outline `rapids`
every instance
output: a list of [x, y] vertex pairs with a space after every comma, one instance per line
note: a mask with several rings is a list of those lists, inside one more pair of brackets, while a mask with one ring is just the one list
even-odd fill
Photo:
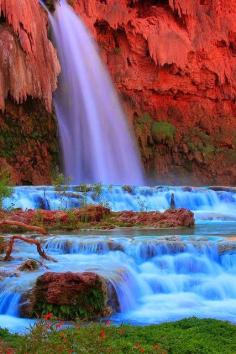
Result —
[[[52, 210], [74, 208], [79, 207], [84, 204], [102, 204], [110, 208], [114, 211], [130, 210], [137, 211], [164, 211], [170, 207], [171, 195], [174, 195], [175, 204], [177, 208], [186, 208], [194, 211], [197, 223], [212, 220], [236, 220], [236, 191], [234, 188], [214, 187], [181, 187], [167, 186], [143, 187], [86, 185], [74, 186], [56, 188], [47, 186], [27, 186], [15, 187], [12, 197], [5, 199], [4, 204], [5, 208], [39, 209], [37, 208]], [[83, 192], [84, 188], [87, 191]]]
[[185, 234], [168, 236], [168, 232], [161, 236], [161, 232], [153, 230], [131, 231], [113, 231], [101, 233], [89, 232], [80, 235], [58, 235], [42, 238], [44, 247], [48, 253], [58, 260], [58, 264], [47, 262], [47, 270], [43, 268], [33, 272], [23, 272], [19, 275], [14, 275], [16, 268], [25, 258], [36, 258], [35, 250], [32, 246], [17, 242], [14, 253], [14, 261], [0, 264], [0, 272], [8, 271], [14, 273], [0, 282], [0, 326], [7, 327], [12, 331], [23, 332], [33, 321], [18, 318], [20, 301], [23, 293], [32, 287], [37, 277], [46, 271], [54, 271], [58, 272], [71, 271], [77, 272], [86, 271], [94, 271], [110, 280], [116, 289], [121, 311], [113, 315], [111, 320], [118, 323], [124, 322], [140, 324], [147, 324], [175, 320], [190, 316], [218, 318], [236, 322], [236, 242], [227, 240], [227, 236], [232, 236], [236, 227], [236, 223], [230, 223], [221, 229], [218, 224], [203, 225]]

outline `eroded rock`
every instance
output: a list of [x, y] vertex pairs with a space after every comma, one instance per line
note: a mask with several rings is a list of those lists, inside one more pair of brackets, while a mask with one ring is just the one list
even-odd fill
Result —
[[74, 273], [70, 272], [64, 273], [58, 273], [48, 272], [38, 278], [34, 287], [30, 293], [24, 295], [22, 299], [21, 314], [24, 317], [29, 317], [42, 316], [42, 315], [50, 312], [56, 317], [66, 320], [84, 319], [89, 320], [110, 315], [114, 311], [118, 310], [119, 306], [116, 294], [111, 284], [107, 284], [105, 280], [97, 274], [89, 272], [79, 273]]

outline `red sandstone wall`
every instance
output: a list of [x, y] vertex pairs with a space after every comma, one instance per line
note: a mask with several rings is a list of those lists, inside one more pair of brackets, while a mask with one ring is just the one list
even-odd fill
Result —
[[[99, 43], [101, 54], [110, 71], [128, 115], [134, 126], [146, 168], [159, 182], [197, 184], [236, 184], [236, 106], [235, 102], [236, 54], [236, 0], [69, 0], [75, 9], [82, 17]], [[4, 109], [6, 97], [9, 97], [19, 103], [31, 96], [44, 102], [47, 110], [51, 109], [52, 93], [55, 89], [59, 66], [55, 51], [47, 36], [47, 16], [36, 0], [0, 0], [2, 15], [0, 22], [0, 109]], [[35, 153], [35, 147], [27, 150], [27, 158], [23, 157], [28, 138], [24, 138], [19, 148], [23, 156], [6, 156], [7, 161], [17, 171], [19, 182], [40, 183], [50, 181], [50, 150], [47, 145], [43, 158], [37, 158], [48, 142], [39, 144], [39, 154]], [[0, 145], [0, 158], [7, 154], [9, 140], [4, 128], [6, 121], [12, 114], [12, 103], [8, 103], [6, 112], [1, 114]], [[168, 122], [174, 131], [173, 136], [159, 137], [154, 126], [158, 122]], [[14, 117], [21, 113], [21, 105], [14, 112]], [[24, 122], [24, 130], [28, 135], [29, 128]], [[18, 174], [18, 165], [25, 171]], [[55, 135], [49, 128], [45, 133]], [[33, 104], [37, 112], [37, 99]], [[49, 157], [44, 165], [45, 156]]]
[[169, 121], [176, 129], [174, 141], [154, 144], [150, 131], [145, 133], [140, 137], [142, 147], [144, 160], [147, 167], [156, 171], [160, 181], [167, 181], [177, 183], [203, 183], [236, 184], [236, 103], [236, 0], [102, 0], [72, 0], [73, 6], [84, 20], [98, 41], [104, 60], [107, 64], [125, 105], [130, 118], [135, 121], [147, 111], [156, 121]]
[[0, 0], [0, 9], [1, 13], [0, 28], [0, 109], [5, 109], [5, 99], [9, 96], [13, 97], [18, 104], [26, 100], [27, 96], [41, 99], [44, 102], [47, 109], [51, 111], [52, 97], [52, 92], [56, 89], [57, 77], [59, 70], [59, 64], [57, 59], [56, 52], [48, 38], [47, 33], [47, 15], [40, 5], [38, 0]]

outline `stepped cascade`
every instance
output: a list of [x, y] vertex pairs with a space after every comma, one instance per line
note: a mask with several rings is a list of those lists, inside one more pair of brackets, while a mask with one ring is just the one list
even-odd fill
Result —
[[117, 186], [110, 186], [90, 185], [82, 186], [73, 186], [56, 188], [52, 187], [31, 187], [25, 186], [19, 187], [15, 187], [14, 192], [11, 198], [6, 198], [3, 205], [7, 208], [11, 207], [27, 209], [47, 209], [51, 210], [62, 209], [66, 209], [80, 207], [83, 203], [90, 204], [103, 204], [115, 211], [131, 210], [136, 211], [163, 211], [169, 208], [171, 204], [171, 196], [173, 196], [176, 208], [185, 208], [193, 211], [197, 221], [210, 220], [236, 220], [236, 192], [234, 188], [214, 187], [181, 187], [167, 186], [145, 187]]
[[[192, 316], [219, 318], [235, 322], [236, 314], [236, 246], [234, 242], [229, 243], [224, 237], [214, 236], [207, 238], [196, 236], [190, 239], [186, 236], [173, 236], [157, 238], [147, 234], [143, 236], [102, 236], [53, 236], [43, 241], [45, 250], [51, 254], [57, 259], [58, 263], [48, 263], [49, 270], [57, 272], [74, 271], [72, 272], [93, 271], [109, 280], [114, 286], [120, 306], [120, 311], [112, 316], [112, 320], [120, 322], [129, 322], [141, 324], [156, 323]], [[8, 318], [9, 327], [13, 330], [19, 330], [18, 316], [22, 295], [32, 287], [38, 276], [46, 270], [41, 269], [30, 273], [25, 271], [20, 277], [12, 276], [8, 277], [0, 284], [0, 325]], [[23, 245], [19, 242], [14, 254], [15, 260], [14, 265], [9, 265], [8, 272], [21, 262], [21, 257], [36, 257], [31, 245]], [[22, 323], [27, 327], [28, 320], [22, 319]], [[1, 264], [0, 272], [5, 271]]]
[[97, 46], [82, 22], [65, 0], [62, 0], [57, 4], [55, 14], [50, 16], [54, 39], [57, 49], [62, 70], [59, 81], [59, 86], [55, 95], [54, 100], [64, 161], [64, 171], [66, 176], [71, 178], [73, 183], [112, 183], [120, 184], [125, 183], [142, 184], [143, 180], [141, 166], [134, 140], [130, 131], [113, 85], [108, 73], [99, 56]]

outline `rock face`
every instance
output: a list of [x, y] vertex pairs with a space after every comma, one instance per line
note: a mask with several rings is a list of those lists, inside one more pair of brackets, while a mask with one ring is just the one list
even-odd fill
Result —
[[[73, 273], [69, 272], [65, 273], [56, 273], [48, 272], [38, 278], [35, 286], [31, 294], [26, 302], [21, 309], [22, 316], [28, 316], [32, 317], [36, 314], [40, 316], [44, 314], [51, 313], [55, 316], [67, 320], [74, 320], [77, 318], [89, 320], [109, 315], [114, 310], [109, 306], [108, 294], [108, 288], [104, 279], [94, 273], [87, 272], [83, 273]], [[116, 311], [118, 308], [118, 302], [115, 293], [113, 293], [113, 300], [112, 304], [116, 303]]]
[[47, 33], [47, 15], [40, 5], [38, 0], [22, 0], [18, 1], [12, 0], [0, 0], [1, 19], [0, 30], [0, 109], [5, 109], [5, 99], [9, 96], [13, 97], [17, 103], [21, 103], [29, 96], [40, 99], [44, 102], [49, 111], [52, 107], [52, 92], [56, 89], [57, 77], [60, 70], [55, 50], [48, 38]]
[[9, 99], [5, 101], [5, 108], [4, 112], [0, 112], [0, 170], [4, 169], [10, 172], [13, 182], [17, 184], [38, 184], [42, 185], [51, 183], [52, 170], [56, 170], [58, 163], [58, 153], [59, 149], [55, 117], [45, 109], [44, 105], [37, 99], [28, 98], [26, 102], [18, 105]]
[[162, 213], [158, 212], [136, 212], [128, 211], [117, 213], [116, 217], [116, 221], [126, 224], [129, 226], [142, 226], [162, 228], [169, 227], [173, 228], [174, 227], [193, 227], [195, 223], [194, 216], [192, 212], [185, 209], [169, 209]]
[[[144, 0], [69, 0], [69, 2], [83, 19], [98, 42], [102, 56], [111, 73], [136, 134], [142, 157], [150, 178], [155, 177], [155, 183], [232, 185], [236, 183], [236, 32], [236, 0]], [[17, 183], [38, 184], [50, 183], [51, 163], [54, 157], [50, 136], [56, 137], [56, 126], [50, 123], [46, 128], [43, 143], [37, 139], [35, 144], [29, 146], [27, 140], [19, 144], [12, 157], [11, 139], [4, 133], [8, 118], [12, 117], [12, 108], [17, 116], [24, 107], [15, 105], [32, 99], [36, 113], [39, 100], [47, 109], [42, 113], [46, 117], [51, 108], [52, 94], [56, 87], [56, 79], [59, 72], [59, 65], [54, 48], [47, 36], [47, 17], [38, 0], [0, 0], [2, 14], [0, 25], [0, 110], [5, 110], [0, 117], [0, 161], [8, 164]], [[26, 123], [28, 114], [24, 114], [25, 122], [20, 124], [23, 131], [30, 131], [31, 127]], [[37, 113], [34, 118], [36, 123], [42, 115]], [[19, 132], [17, 124], [14, 132]]]
[[0, 0], [1, 17], [0, 22], [0, 168], [7, 168], [11, 174], [13, 181], [18, 184], [47, 184], [51, 182], [51, 173], [55, 159], [58, 150], [56, 127], [53, 115], [49, 113], [52, 109], [52, 96], [57, 84], [57, 79], [60, 69], [55, 49], [48, 37], [48, 22], [47, 15], [40, 5], [38, 0]]
[[236, 180], [236, 83], [236, 0], [201, 0], [197, 1], [181, 0], [110, 0], [104, 1], [88, 0], [70, 1], [88, 26], [98, 41], [103, 59], [109, 68], [131, 121], [133, 122], [145, 165], [151, 174], [158, 177], [159, 182], [194, 184], [235, 184]]

